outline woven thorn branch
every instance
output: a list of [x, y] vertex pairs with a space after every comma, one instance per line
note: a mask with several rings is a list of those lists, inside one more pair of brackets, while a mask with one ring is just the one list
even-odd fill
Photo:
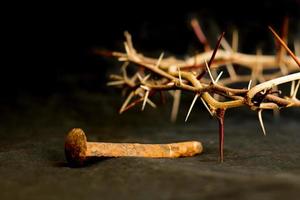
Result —
[[[258, 113], [258, 118], [264, 134], [266, 133], [261, 113], [265, 110], [272, 110], [278, 113], [279, 109], [290, 107], [300, 107], [300, 102], [297, 97], [297, 93], [300, 85], [300, 59], [289, 48], [286, 44], [287, 38], [287, 31], [283, 31], [281, 38], [270, 26], [269, 29], [279, 44], [279, 48], [276, 55], [263, 55], [259, 49], [255, 55], [241, 53], [237, 51], [238, 43], [238, 35], [237, 31], [233, 32], [232, 42], [231, 46], [224, 38], [224, 32], [219, 38], [216, 46], [213, 50], [208, 43], [197, 20], [193, 19], [191, 24], [195, 33], [199, 40], [204, 46], [205, 51], [192, 57], [182, 60], [172, 57], [164, 58], [164, 53], [161, 54], [158, 59], [146, 57], [135, 49], [132, 42], [131, 35], [127, 32], [124, 33], [126, 39], [124, 43], [125, 52], [110, 52], [109, 55], [117, 58], [123, 64], [121, 68], [121, 74], [114, 74], [110, 75], [111, 81], [106, 85], [126, 89], [128, 94], [118, 113], [122, 113], [141, 103], [143, 111], [147, 103], [152, 107], [156, 108], [156, 104], [150, 99], [157, 93], [164, 95], [167, 91], [173, 98], [173, 105], [171, 115], [171, 120], [175, 121], [177, 116], [182, 92], [191, 92], [195, 94], [186, 116], [185, 121], [187, 121], [196, 102], [199, 101], [204, 104], [210, 115], [216, 118], [219, 123], [219, 158], [222, 163], [224, 159], [224, 118], [226, 110], [232, 108], [245, 106]], [[290, 84], [290, 93], [284, 95], [277, 87], [285, 83]], [[236, 83], [246, 83], [248, 87], [242, 88], [234, 88], [230, 86]], [[129, 64], [134, 67], [135, 73], [130, 77], [127, 72], [127, 68]], [[251, 71], [249, 74], [238, 74], [238, 68], [245, 68]], [[299, 52], [299, 42], [295, 42], [295, 52]], [[97, 51], [96, 53], [108, 55], [109, 52]], [[221, 77], [226, 69], [228, 77]], [[284, 24], [285, 30], [288, 27]]]

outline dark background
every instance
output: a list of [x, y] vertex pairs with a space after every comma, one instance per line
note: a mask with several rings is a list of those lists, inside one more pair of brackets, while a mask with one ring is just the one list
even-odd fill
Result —
[[[261, 47], [264, 53], [275, 53], [274, 40], [266, 26], [271, 25], [279, 32], [284, 17], [288, 16], [290, 20], [289, 44], [292, 48], [294, 38], [299, 38], [300, 28], [300, 0], [265, 1], [188, 1], [174, 2], [142, 1], [136, 2], [100, 1], [96, 4], [70, 3], [16, 3], [8, 7], [4, 7], [5, 12], [1, 26], [3, 53], [1, 57], [0, 90], [0, 199], [190, 199], [298, 199], [300, 190], [299, 109], [295, 108], [282, 110], [280, 118], [274, 118], [272, 113], [264, 112], [264, 120], [268, 136], [263, 138], [258, 122], [256, 112], [251, 112], [248, 108], [232, 109], [226, 113], [225, 126], [225, 162], [221, 164], [218, 160], [218, 128], [216, 120], [209, 117], [207, 112], [200, 103], [196, 104], [188, 122], [184, 124], [184, 118], [192, 99], [188, 94], [182, 102], [177, 122], [170, 123], [171, 98], [167, 99], [167, 104], [156, 109], [151, 109], [147, 106], [144, 112], [140, 112], [140, 107], [118, 116], [118, 110], [124, 99], [120, 97], [120, 91], [105, 86], [108, 74], [118, 71], [120, 63], [115, 62], [113, 58], [103, 58], [92, 53], [94, 48], [123, 51], [123, 31], [127, 30], [132, 34], [135, 47], [146, 54], [157, 57], [163, 50], [168, 55], [175, 55], [182, 58], [187, 55], [191, 55], [204, 49], [197, 40], [189, 25], [189, 21], [193, 16], [198, 18], [212, 46], [221, 31], [225, 31], [227, 40], [231, 41], [231, 32], [236, 27], [239, 31], [239, 51], [247, 53], [255, 53], [257, 47]], [[153, 159], [131, 158], [104, 159], [82, 168], [70, 168], [65, 161], [64, 150], [64, 136], [73, 127], [80, 127], [85, 131], [89, 140], [94, 141], [154, 143], [164, 143], [188, 140], [200, 140], [204, 146], [204, 153], [196, 157], [177, 159]]]
[[190, 55], [202, 50], [202, 46], [198, 42], [189, 25], [189, 20], [193, 17], [198, 17], [212, 45], [221, 31], [227, 31], [226, 37], [230, 42], [232, 28], [237, 28], [240, 32], [240, 51], [252, 53], [260, 46], [267, 53], [273, 53], [274, 42], [266, 26], [272, 25], [278, 32], [285, 16], [290, 17], [290, 42], [299, 32], [299, 10], [300, 4], [298, 0], [276, 1], [267, 0], [263, 1], [214, 1], [160, 2], [156, 1], [136, 2], [110, 2], [94, 4], [44, 4], [20, 5], [16, 6], [5, 15], [3, 31], [4, 54], [2, 64], [1, 88], [3, 92], [15, 97], [18, 93], [29, 93], [33, 95], [46, 95], [61, 91], [68, 91], [72, 88], [81, 87], [90, 90], [104, 89], [106, 71], [110, 69], [112, 64], [109, 60], [93, 55], [92, 49], [97, 48], [122, 51], [123, 31], [127, 30], [131, 33], [136, 47], [144, 52], [156, 53], [163, 50], [173, 55], [181, 56]]

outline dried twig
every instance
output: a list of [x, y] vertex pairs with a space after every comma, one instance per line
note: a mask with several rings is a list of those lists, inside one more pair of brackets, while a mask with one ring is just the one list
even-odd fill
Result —
[[[273, 29], [269, 27], [274, 36], [282, 47], [291, 57], [286, 56], [281, 49], [281, 53], [276, 55], [262, 55], [262, 52], [255, 55], [244, 54], [237, 52], [238, 42], [237, 31], [233, 35], [232, 47], [226, 42], [222, 41], [224, 32], [220, 37], [214, 50], [210, 50], [206, 39], [198, 22], [194, 20], [191, 23], [196, 34], [201, 43], [206, 45], [206, 52], [194, 56], [185, 60], [181, 60], [174, 58], [164, 58], [162, 53], [158, 59], [146, 57], [136, 51], [133, 46], [129, 32], [125, 32], [126, 41], [124, 45], [126, 53], [114, 52], [105, 55], [112, 55], [116, 57], [121, 61], [130, 63], [146, 69], [143, 74], [143, 78], [138, 72], [132, 77], [128, 77], [126, 67], [122, 67], [122, 75], [111, 75], [111, 81], [107, 85], [127, 88], [131, 91], [121, 107], [120, 113], [142, 102], [142, 111], [150, 97], [157, 92], [172, 91], [172, 95], [174, 99], [171, 117], [172, 121], [176, 120], [179, 107], [181, 93], [185, 91], [195, 93], [194, 98], [188, 111], [185, 120], [187, 121], [193, 107], [199, 97], [211, 115], [217, 118], [219, 122], [219, 138], [220, 160], [223, 161], [224, 155], [223, 151], [224, 145], [224, 116], [226, 110], [235, 107], [247, 106], [253, 110], [257, 110], [260, 123], [265, 135], [265, 130], [261, 115], [264, 109], [278, 110], [287, 107], [300, 107], [300, 102], [296, 96], [300, 83], [300, 60], [286, 45], [286, 31], [283, 33], [284, 39], [281, 39]], [[291, 82], [291, 90], [289, 95], [285, 96], [278, 92], [277, 86]], [[252, 73], [245, 75], [240, 75], [235, 70], [236, 65], [250, 69]], [[228, 71], [229, 77], [221, 77], [223, 70], [216, 79], [212, 74], [212, 70], [220, 69]], [[230, 85], [239, 82], [248, 83], [248, 88], [232, 88]], [[226, 100], [221, 101], [215, 97], [216, 95], [226, 97]], [[263, 71], [270, 68], [275, 72], [266, 74]], [[221, 44], [226, 47], [225, 50], [218, 50]], [[132, 102], [131, 101], [136, 95], [140, 98]], [[209, 74], [209, 79], [204, 76], [207, 71]], [[205, 60], [209, 60], [208, 65]]]

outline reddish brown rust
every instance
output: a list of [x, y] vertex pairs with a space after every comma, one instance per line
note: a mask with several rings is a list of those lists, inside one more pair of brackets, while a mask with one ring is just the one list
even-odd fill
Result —
[[88, 142], [85, 134], [83, 130], [78, 128], [73, 128], [68, 134], [65, 141], [65, 148], [66, 158], [68, 162], [72, 165], [80, 165], [84, 164], [84, 161], [91, 157], [137, 157], [160, 158], [175, 158], [182, 157], [193, 156], [202, 152], [203, 148], [201, 143], [197, 141], [191, 141], [175, 143], [165, 144], [149, 144], [127, 143], [110, 143], [92, 142]]

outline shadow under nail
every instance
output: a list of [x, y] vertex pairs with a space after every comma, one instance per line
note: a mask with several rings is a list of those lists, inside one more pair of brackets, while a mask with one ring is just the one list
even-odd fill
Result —
[[84, 161], [84, 163], [80, 165], [73, 164], [66, 162], [68, 161], [62, 162], [58, 162], [53, 166], [57, 167], [61, 167], [78, 168], [89, 167], [98, 163], [101, 164], [101, 162], [105, 161], [106, 160], [113, 159], [115, 158], [107, 157], [91, 157]]

